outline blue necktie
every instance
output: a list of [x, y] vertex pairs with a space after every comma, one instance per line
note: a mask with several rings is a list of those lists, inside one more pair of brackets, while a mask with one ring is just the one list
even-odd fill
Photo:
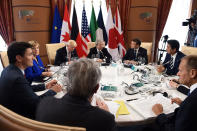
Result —
[[187, 95], [188, 96], [191, 94], [190, 91], [190, 89]]

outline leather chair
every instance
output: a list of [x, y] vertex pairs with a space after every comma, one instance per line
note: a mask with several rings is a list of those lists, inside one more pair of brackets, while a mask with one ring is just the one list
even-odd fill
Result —
[[147, 48], [148, 61], [148, 63], [151, 62], [152, 52], [152, 42], [142, 42], [141, 45], [141, 47], [145, 48], [146, 50]]
[[26, 118], [15, 113], [1, 105], [0, 106], [0, 130], [5, 131], [86, 131], [86, 129], [84, 128], [77, 127], [65, 126], [53, 124], [46, 123], [33, 120]]
[[87, 44], [88, 48], [88, 55], [90, 50], [90, 49], [96, 46], [95, 42], [88, 42], [88, 46]]
[[9, 60], [7, 55], [7, 51], [2, 51], [1, 53], [0, 51], [0, 56], [2, 64], [4, 68], [8, 66], [9, 64]]
[[54, 43], [50, 44], [46, 44], [46, 48], [49, 61], [49, 63], [53, 65], [55, 60], [56, 52], [58, 49], [63, 47], [66, 45], [63, 43]]
[[186, 55], [197, 55], [197, 48], [193, 47], [183, 46], [181, 48], [181, 52], [185, 54]]

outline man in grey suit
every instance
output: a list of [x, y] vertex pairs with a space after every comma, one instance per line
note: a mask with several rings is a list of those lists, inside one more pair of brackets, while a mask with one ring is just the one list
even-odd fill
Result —
[[[9, 61], [10, 65], [3, 70], [1, 74], [0, 81], [0, 104], [17, 113], [26, 117], [33, 119], [35, 119], [35, 113], [37, 106], [37, 105], [42, 97], [49, 96], [54, 96], [57, 92], [61, 91], [61, 86], [57, 84], [57, 80], [54, 80], [45, 85], [43, 84], [31, 86], [29, 82], [26, 80], [24, 72], [25, 69], [30, 66], [33, 66], [33, 58], [32, 47], [29, 43], [23, 42], [13, 42], [8, 48], [7, 54], [8, 54]], [[46, 88], [50, 90], [46, 92], [46, 93], [40, 96], [37, 96], [34, 92], [34, 91], [38, 91], [45, 90]]]
[[100, 69], [97, 64], [93, 60], [83, 58], [73, 62], [69, 67], [67, 75], [68, 75], [67, 93], [62, 99], [58, 99], [51, 97], [42, 100], [38, 107], [36, 119], [40, 121], [58, 124], [65, 125], [81, 127], [85, 127], [89, 131], [112, 131], [116, 130], [116, 126], [114, 116], [109, 112], [106, 104], [100, 100], [96, 100], [97, 106], [92, 106], [91, 103], [93, 95], [96, 93], [99, 87], [99, 83], [101, 78], [101, 73]]

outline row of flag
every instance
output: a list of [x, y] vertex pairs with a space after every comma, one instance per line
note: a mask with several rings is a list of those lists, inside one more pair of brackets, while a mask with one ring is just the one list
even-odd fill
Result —
[[65, 8], [63, 21], [61, 20], [57, 6], [55, 8], [52, 31], [51, 39], [51, 43], [66, 43], [71, 39], [76, 41], [77, 45], [76, 49], [79, 57], [87, 56], [88, 50], [87, 42], [94, 42], [96, 41], [96, 34], [99, 28], [100, 30], [101, 28], [102, 32], [103, 40], [105, 41], [106, 45], [108, 48], [109, 53], [112, 55], [112, 59], [116, 61], [117, 60], [124, 56], [126, 52], [124, 41], [123, 32], [121, 28], [121, 23], [119, 11], [117, 7], [114, 19], [114, 22], [112, 15], [111, 8], [109, 5], [108, 12], [107, 22], [106, 26], [104, 25], [102, 11], [100, 6], [100, 9], [99, 14], [97, 20], [96, 19], [95, 13], [93, 5], [92, 6], [92, 10], [90, 23], [90, 27], [89, 28], [85, 9], [85, 5], [83, 5], [82, 18], [82, 22], [81, 33], [80, 35], [78, 24], [77, 16], [75, 6], [74, 4], [72, 22], [72, 27], [71, 27], [69, 14], [68, 12], [67, 5], [65, 5]]

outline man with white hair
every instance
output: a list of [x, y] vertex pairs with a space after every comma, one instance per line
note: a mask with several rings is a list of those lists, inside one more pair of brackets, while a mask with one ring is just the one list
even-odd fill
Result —
[[75, 41], [73, 40], [69, 40], [68, 44], [67, 42], [66, 45], [66, 46], [61, 48], [56, 51], [56, 55], [54, 65], [58, 65], [59, 66], [60, 64], [68, 62], [69, 65], [72, 61], [72, 58], [78, 58], [78, 56], [75, 48], [76, 48], [77, 45]]
[[110, 63], [112, 59], [112, 57], [109, 53], [105, 47], [105, 42], [102, 40], [96, 40], [96, 47], [91, 48], [89, 53], [87, 57], [90, 58], [97, 58], [97, 60], [95, 61], [99, 62], [103, 62]]
[[108, 108], [106, 104], [100, 100], [96, 101], [97, 106], [92, 106], [91, 103], [93, 95], [96, 93], [99, 87], [99, 83], [101, 78], [101, 71], [96, 62], [86, 58], [82, 58], [77, 61], [75, 61], [69, 65], [69, 68], [67, 73], [68, 79], [67, 90], [67, 94], [61, 99], [57, 99], [53, 97], [49, 97], [43, 100], [39, 105], [37, 111], [36, 119], [40, 121], [57, 124], [71, 126], [84, 127], [88, 131], [112, 131], [116, 130], [116, 126], [115, 122], [114, 117], [108, 110]]

